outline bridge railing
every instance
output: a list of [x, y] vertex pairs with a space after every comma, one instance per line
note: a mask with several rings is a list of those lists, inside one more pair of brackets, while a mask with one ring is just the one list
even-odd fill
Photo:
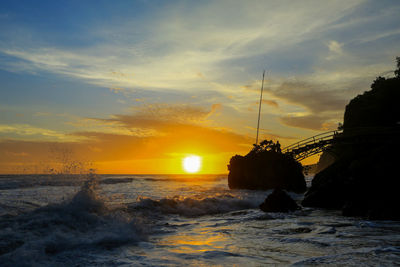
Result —
[[[302, 140], [282, 148], [282, 153], [293, 154], [303, 153], [309, 149], [315, 149], [315, 146], [311, 146], [311, 144], [322, 147], [326, 146], [328, 142], [332, 142], [336, 136], [341, 139], [336, 139], [336, 141], [341, 142], [356, 138], [362, 136], [374, 136], [382, 138], [382, 135], [388, 136], [392, 135], [396, 136], [400, 136], [400, 125], [395, 126], [371, 127], [362, 127], [352, 128], [346, 129], [345, 135], [342, 134], [344, 130], [335, 130], [322, 133]], [[400, 139], [396, 138], [397, 143]]]
[[330, 131], [319, 134], [308, 138], [297, 142], [285, 147], [282, 149], [282, 153], [287, 153], [295, 149], [297, 149], [303, 147], [307, 145], [316, 143], [327, 140], [330, 140], [335, 136], [343, 132], [342, 130], [332, 130], [334, 131]]

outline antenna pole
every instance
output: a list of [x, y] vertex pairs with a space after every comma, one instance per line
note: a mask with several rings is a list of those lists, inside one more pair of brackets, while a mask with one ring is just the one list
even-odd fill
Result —
[[264, 69], [263, 74], [261, 90], [259, 105], [258, 121], [257, 126], [257, 128], [256, 143], [254, 144], [258, 145], [259, 128], [260, 120], [261, 109], [262, 101], [263, 89], [264, 83], [265, 71]]

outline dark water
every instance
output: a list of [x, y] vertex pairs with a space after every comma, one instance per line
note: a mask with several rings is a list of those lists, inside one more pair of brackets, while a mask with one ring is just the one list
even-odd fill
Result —
[[[91, 180], [80, 176], [40, 176], [36, 175], [4, 176], [0, 177], [0, 266], [44, 265], [51, 266], [73, 266], [120, 265], [165, 266], [185, 265], [196, 266], [211, 265], [230, 266], [234, 265], [257, 266], [270, 264], [285, 265], [323, 265], [327, 264], [353, 266], [396, 266], [400, 261], [400, 223], [391, 221], [372, 221], [343, 217], [337, 212], [307, 208], [293, 213], [264, 213], [257, 207], [271, 191], [228, 190], [226, 176], [112, 175], [101, 175]], [[297, 200], [301, 201], [302, 195], [291, 194]]]

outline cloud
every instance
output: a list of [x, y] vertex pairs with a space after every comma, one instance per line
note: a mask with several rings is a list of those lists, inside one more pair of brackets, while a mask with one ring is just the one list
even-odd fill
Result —
[[163, 122], [167, 121], [172, 122], [176, 124], [181, 123], [193, 124], [206, 123], [208, 118], [218, 110], [222, 108], [221, 104], [213, 104], [210, 110], [207, 110], [204, 108], [196, 106], [192, 106], [187, 104], [176, 104], [156, 103], [151, 104], [146, 104], [131, 108], [135, 115], [114, 115], [111, 120], [116, 120], [126, 125], [130, 126], [136, 124], [140, 125], [142, 124], [148, 127], [152, 126], [150, 122], [158, 121]]
[[[140, 127], [140, 126], [136, 127], [132, 126], [133, 127], [126, 127], [123, 123], [116, 119], [110, 119], [88, 118], [80, 118], [72, 122], [68, 122], [65, 124], [71, 125], [77, 128], [86, 133], [99, 133], [115, 135], [122, 135], [140, 137], [147, 137], [154, 136], [159, 134], [156, 130], [149, 128]], [[82, 135], [75, 132], [74, 135]], [[84, 137], [88, 134], [83, 134]]]
[[[73, 140], [81, 145], [76, 148], [100, 160], [127, 159], [153, 156], [161, 157], [176, 146], [200, 145], [210, 150], [233, 151], [250, 142], [244, 128], [255, 121], [257, 110], [250, 110], [258, 98], [261, 81], [257, 80], [262, 70], [267, 67], [266, 98], [263, 103], [272, 107], [263, 109], [263, 121], [272, 131], [263, 132], [266, 136], [288, 138], [297, 133], [308, 133], [292, 128], [290, 133], [281, 125], [305, 129], [320, 130], [328, 129], [340, 120], [346, 104], [350, 99], [368, 88], [374, 77], [393, 68], [393, 59], [398, 50], [399, 30], [399, 4], [393, 1], [384, 5], [370, 1], [329, 1], [321, 5], [319, 0], [293, 1], [216, 1], [204, 2], [166, 1], [159, 5], [148, 6], [149, 15], [111, 18], [105, 23], [89, 23], [101, 20], [97, 15], [83, 16], [76, 23], [89, 27], [81, 27], [74, 33], [74, 45], [45, 30], [39, 25], [28, 25], [23, 21], [17, 24], [6, 24], [1, 34], [0, 53], [4, 59], [0, 63], [3, 70], [51, 77], [56, 83], [59, 76], [96, 85], [99, 90], [108, 90], [119, 95], [93, 94], [93, 103], [102, 103], [101, 115], [92, 115], [93, 111], [74, 102], [74, 112], [84, 112], [95, 118], [81, 118], [68, 124], [76, 130], [71, 134], [26, 124], [4, 124], [0, 133], [8, 138], [62, 142]], [[139, 105], [126, 114], [129, 103]], [[44, 118], [45, 113], [37, 113], [35, 118]], [[117, 14], [113, 4], [109, 9]]]
[[110, 91], [114, 93], [118, 93], [125, 90], [123, 89], [125, 88], [113, 87], [108, 89], [110, 90]]
[[29, 154], [25, 152], [12, 152], [6, 151], [5, 153], [10, 156], [13, 157], [25, 157], [29, 156]]
[[67, 142], [75, 142], [82, 141], [82, 137], [79, 137], [48, 129], [35, 127], [28, 124], [9, 124], [11, 125], [4, 124], [0, 124], [0, 134], [5, 134], [8, 136], [11, 134], [17, 138], [47, 140], [51, 140]]
[[[128, 91], [141, 90], [148, 92], [150, 98], [167, 95], [171, 98], [187, 94], [191, 96], [195, 93], [197, 97], [192, 99], [204, 103], [219, 103], [244, 110], [255, 100], [243, 97], [238, 89], [241, 84], [250, 84], [264, 67], [268, 67], [271, 79], [293, 76], [298, 80], [293, 83], [307, 83], [306, 87], [329, 88], [329, 91], [342, 90], [341, 92], [316, 92], [321, 99], [332, 97], [334, 102], [328, 109], [336, 108], [341, 102], [349, 100], [349, 94], [343, 93], [352, 84], [366, 80], [377, 67], [383, 71], [388, 70], [376, 65], [371, 66], [359, 60], [363, 55], [354, 56], [349, 43], [377, 35], [373, 29], [364, 29], [362, 24], [384, 21], [380, 16], [369, 17], [357, 11], [370, 4], [360, 0], [348, 2], [343, 0], [320, 5], [318, 1], [311, 1], [295, 3], [284, 1], [278, 4], [273, 2], [237, 1], [235, 3], [223, 1], [193, 4], [181, 2], [169, 2], [158, 9], [152, 9], [152, 18], [127, 18], [99, 26], [94, 25], [90, 32], [82, 32], [88, 35], [88, 43], [70, 47], [55, 42], [51, 43], [21, 42], [19, 46], [4, 45], [0, 46], [0, 51], [13, 59], [0, 64], [1, 68], [9, 70], [8, 62], [13, 64], [12, 68], [21, 71], [29, 70], [36, 72], [44, 71], [72, 77], [93, 84], [108, 88], [113, 92], [120, 92], [119, 88], [125, 88], [121, 97], [129, 97]], [[287, 95], [281, 95], [291, 103], [305, 105], [310, 111], [310, 106], [316, 106], [316, 112], [322, 110], [322, 105], [307, 103], [306, 99], [295, 100]], [[350, 25], [353, 32], [359, 32], [361, 28], [364, 34], [353, 38], [350, 33], [345, 40], [337, 31], [345, 29]], [[336, 60], [326, 60], [326, 56], [339, 55], [346, 55], [343, 63]], [[398, 29], [387, 29], [388, 34], [396, 34]], [[226, 6], [231, 6], [230, 15], [226, 15]], [[235, 97], [230, 101], [226, 100], [227, 96]], [[232, 22], [232, 16], [240, 17]], [[395, 17], [393, 11], [388, 17]], [[277, 106], [271, 101], [268, 105]], [[366, 71], [367, 65], [372, 70]], [[101, 42], [90, 41], [102, 39]], [[214, 95], [212, 100], [207, 96]]]
[[183, 125], [210, 127], [217, 129], [222, 129], [222, 127], [211, 126], [212, 122], [211, 117], [220, 115], [218, 112], [222, 110], [222, 104], [212, 104], [210, 108], [206, 108], [198, 106], [193, 106], [186, 104], [151, 103], [138, 106], [131, 107], [129, 114], [116, 114], [112, 115], [107, 118], [98, 118], [94, 117], [84, 118], [76, 118], [70, 121], [64, 123], [78, 129], [71, 134], [79, 136], [94, 138], [100, 134], [113, 135], [122, 135], [141, 138], [145, 138], [165, 135], [165, 132], [172, 131], [173, 127], [179, 127]]
[[271, 100], [263, 99], [262, 102], [264, 104], [266, 104], [272, 107], [279, 108], [279, 106], [277, 102], [273, 100]]
[[338, 122], [342, 120], [345, 107], [351, 97], [349, 95], [355, 96], [355, 89], [332, 89], [327, 85], [298, 80], [293, 81], [285, 81], [275, 86], [269, 87], [266, 91], [274, 97], [278, 98], [290, 105], [282, 105], [283, 111], [278, 116], [281, 123], [287, 126], [305, 129], [324, 131], [336, 128]]
[[330, 51], [334, 53], [339, 54], [339, 55], [343, 53], [342, 49], [343, 45], [343, 43], [339, 43], [336, 41], [330, 41], [328, 45]]
[[[235, 133], [226, 129], [207, 126], [207, 118], [222, 107], [217, 104], [208, 109], [183, 105], [170, 105], [159, 104], [155, 105], [145, 105], [137, 108], [134, 114], [116, 114], [109, 118], [88, 118], [77, 121], [76, 127], [86, 126], [88, 131], [77, 131], [69, 134], [80, 142], [69, 142], [60, 139], [20, 140], [0, 140], [0, 172], [8, 172], [12, 166], [28, 166], [33, 163], [38, 164], [43, 168], [40, 162], [49, 161], [49, 149], [55, 145], [59, 150], [68, 149], [74, 152], [77, 161], [87, 161], [87, 159], [98, 164], [106, 164], [109, 168], [113, 168], [122, 161], [130, 162], [131, 166], [137, 166], [135, 171], [140, 172], [144, 170], [165, 173], [166, 166], [154, 166], [155, 162], [170, 159], [172, 154], [176, 155], [184, 153], [197, 153], [201, 155], [212, 155], [220, 160], [228, 160], [233, 153], [246, 153], [251, 145], [252, 140], [247, 136]], [[16, 132], [16, 128], [3, 128], [3, 131]], [[142, 161], [148, 161], [147, 165], [142, 167], [137, 164]], [[222, 166], [216, 167], [219, 171], [225, 171], [225, 162]], [[95, 128], [102, 124], [102, 128]], [[42, 128], [39, 133], [44, 133]], [[32, 134], [32, 131], [24, 134]], [[115, 170], [121, 172], [124, 170]]]
[[342, 47], [343, 47], [343, 43], [340, 43], [336, 41], [330, 41], [327, 45], [329, 49], [330, 53], [329, 53], [328, 57], [326, 57], [327, 60], [331, 60], [339, 57], [343, 55], [344, 53]]
[[348, 101], [347, 97], [342, 94], [345, 92], [338, 90], [329, 90], [326, 85], [320, 84], [321, 85], [300, 81], [295, 81], [291, 82], [284, 82], [275, 89], [271, 88], [266, 90], [274, 96], [292, 104], [298, 105], [303, 107], [310, 112], [315, 113], [330, 111], [336, 111], [343, 110]]
[[312, 115], [308, 115], [304, 116], [290, 116], [280, 117], [280, 121], [287, 126], [313, 130], [320, 131], [324, 131], [333, 130], [337, 128], [338, 124], [337, 122], [332, 122], [332, 118], [324, 116]]
[[[131, 151], [136, 151], [134, 157], [160, 157], [165, 153], [169, 153], [176, 150], [181, 151], [193, 147], [201, 150], [212, 151], [216, 153], [240, 151], [244, 148], [242, 146], [251, 142], [248, 137], [220, 127], [212, 127], [208, 119], [223, 107], [219, 104], [213, 104], [210, 109], [180, 104], [175, 105], [158, 103], [159, 104], [146, 104], [132, 108], [133, 114], [116, 114], [111, 116], [111, 118], [88, 118], [80, 120], [74, 125], [77, 127], [91, 125], [84, 131], [79, 131], [72, 133], [76, 136], [91, 140], [97, 144], [101, 151], [107, 151], [112, 150], [111, 154], [122, 153], [117, 151], [120, 149]], [[104, 145], [108, 146], [108, 149], [104, 148]], [[132, 155], [130, 151], [126, 153]]]
[[[241, 70], [255, 64], [251, 62], [244, 66], [227, 65], [229, 60], [243, 58], [251, 58], [272, 53], [284, 44], [286, 49], [310, 38], [350, 12], [352, 7], [359, 5], [363, 1], [336, 1], [322, 6], [316, 1], [293, 3], [289, 1], [278, 4], [271, 2], [220, 1], [204, 4], [188, 4], [180, 2], [169, 2], [166, 8], [154, 9], [151, 18], [133, 18], [124, 19], [124, 24], [119, 21], [110, 21], [107, 25], [93, 26], [90, 31], [81, 33], [94, 40], [103, 39], [101, 43], [93, 41], [87, 45], [70, 48], [53, 41], [53, 46], [42, 43], [40, 47], [32, 41], [11, 49], [8, 44], [0, 48], [1, 53], [14, 57], [14, 67], [23, 71], [27, 69], [40, 70], [66, 75], [111, 88], [140, 88], [166, 90], [176, 89], [181, 90], [207, 90], [214, 82], [219, 83], [228, 76], [243, 79], [249, 77]], [[232, 7], [228, 15], [226, 15], [226, 6]], [[240, 19], [232, 20], [233, 15]], [[111, 35], [114, 38], [104, 38]]]
[[[289, 141], [298, 139], [298, 137], [293, 137], [295, 136], [277, 134], [268, 129], [264, 129], [260, 128], [259, 130], [261, 135], [260, 136], [261, 139], [276, 140], [289, 140]], [[256, 131], [256, 129], [257, 128], [248, 126], [246, 128], [253, 130], [251, 131]]]

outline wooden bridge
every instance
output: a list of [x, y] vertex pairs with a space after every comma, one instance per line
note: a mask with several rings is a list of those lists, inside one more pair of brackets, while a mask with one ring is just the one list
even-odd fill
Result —
[[330, 148], [332, 144], [336, 143], [345, 145], [366, 144], [379, 144], [386, 143], [391, 144], [400, 142], [400, 126], [393, 127], [365, 127], [349, 129], [346, 129], [346, 133], [343, 133], [343, 130], [337, 130], [325, 132], [308, 138], [295, 143], [283, 148], [282, 153], [290, 155], [297, 160], [300, 161], [313, 155], [323, 152]]

